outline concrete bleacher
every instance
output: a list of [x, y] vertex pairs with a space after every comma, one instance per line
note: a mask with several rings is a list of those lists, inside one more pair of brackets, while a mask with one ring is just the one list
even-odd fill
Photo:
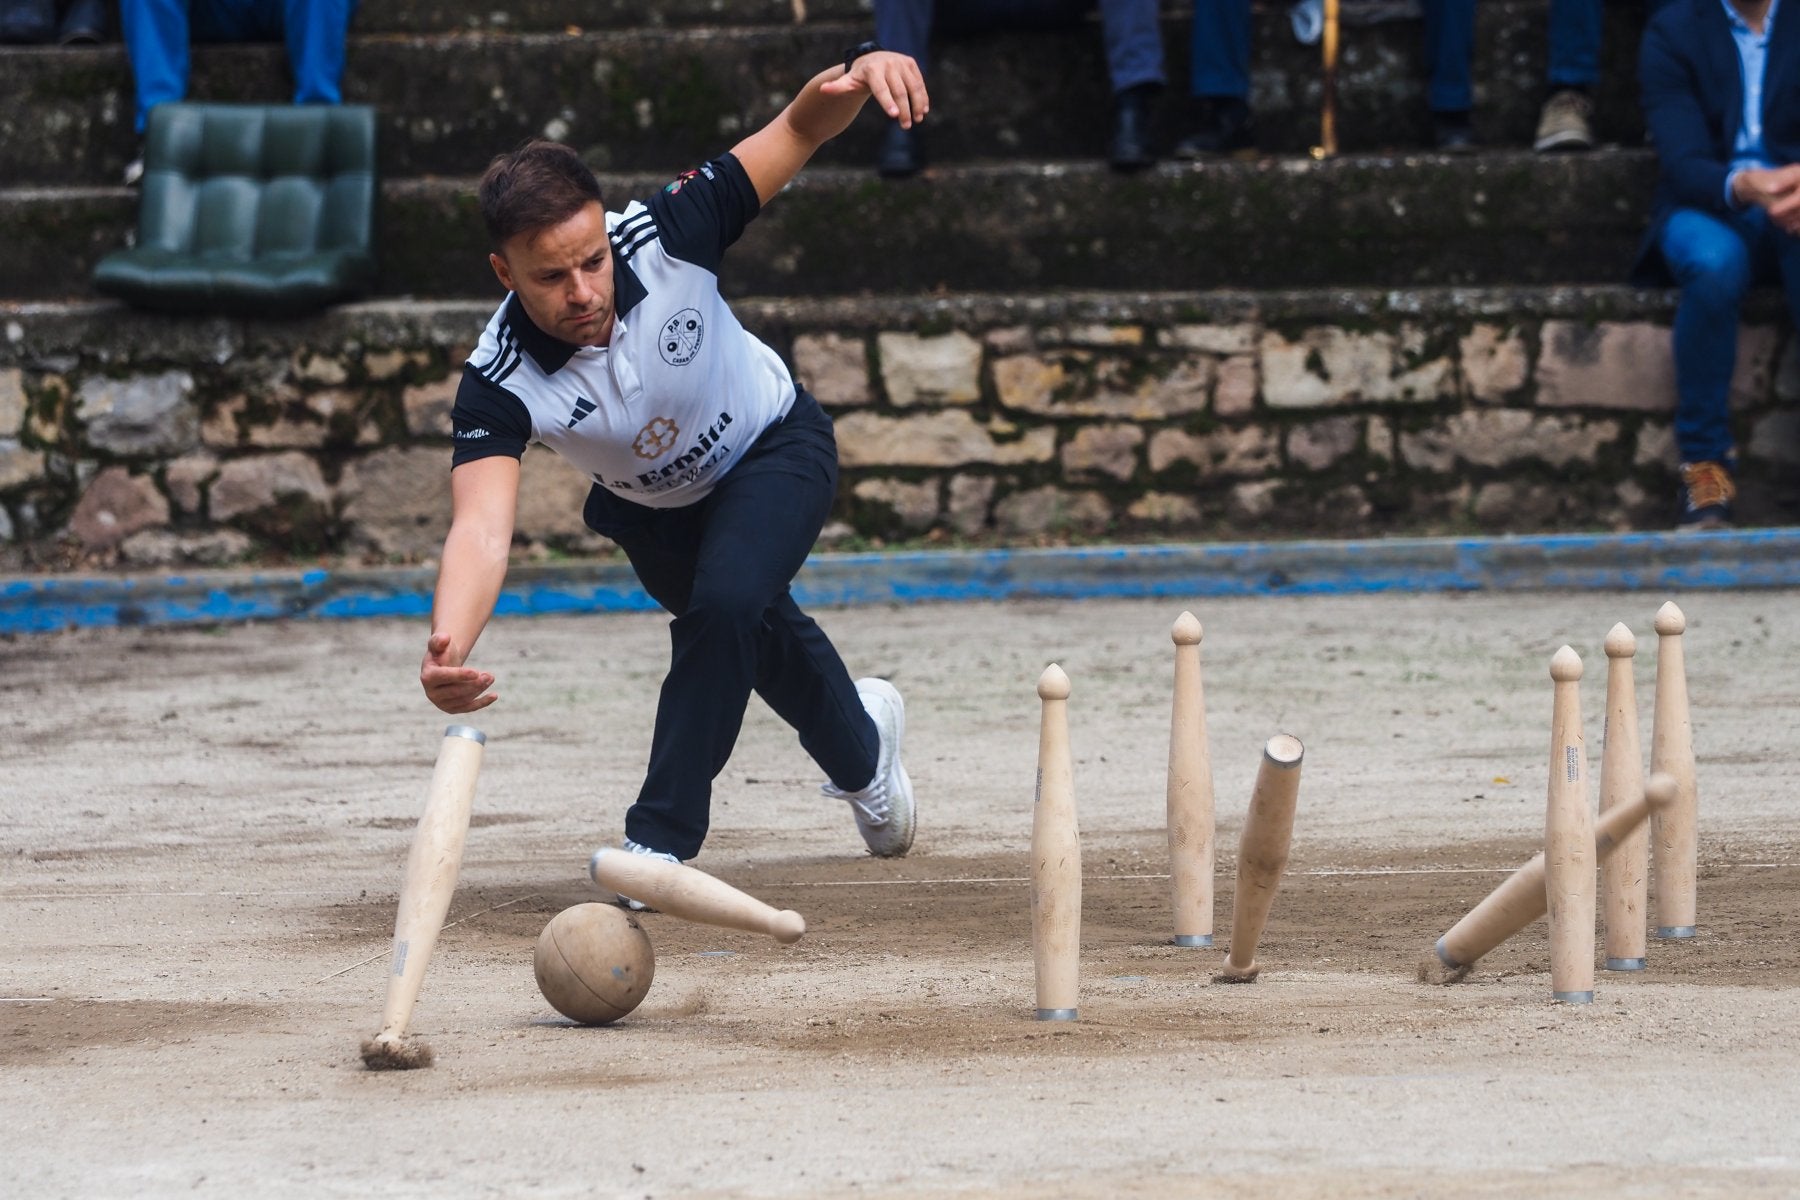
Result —
[[[1476, 60], [1478, 156], [1428, 154], [1418, 20], [1348, 26], [1340, 82], [1340, 158], [1316, 162], [1318, 51], [1294, 43], [1283, 4], [1258, 5], [1254, 89], [1265, 155], [1118, 175], [1101, 161], [1109, 107], [1097, 27], [954, 41], [937, 51], [924, 176], [884, 183], [869, 168], [882, 124], [872, 109], [760, 218], [728, 259], [721, 283], [777, 348], [846, 391], [822, 399], [940, 448], [956, 420], [976, 421], [980, 445], [846, 462], [843, 519], [860, 534], [1001, 537], [1275, 530], [1416, 529], [1662, 525], [1668, 503], [1666, 295], [1629, 292], [1621, 283], [1645, 223], [1655, 168], [1636, 109], [1633, 62], [1642, 6], [1609, 3], [1595, 153], [1544, 158], [1527, 150], [1543, 89], [1545, 0], [1500, 0], [1480, 6]], [[19, 395], [17, 428], [0, 427], [0, 544], [16, 563], [44, 563], [43, 544], [87, 546], [109, 526], [81, 520], [94, 478], [114, 470], [170, 530], [245, 529], [247, 553], [277, 552], [279, 531], [214, 512], [207, 490], [244, 455], [298, 453], [313, 462], [311, 548], [413, 555], [427, 542], [366, 529], [353, 486], [371, 453], [439, 454], [443, 397], [483, 306], [498, 298], [470, 189], [489, 156], [535, 134], [565, 139], [590, 159], [611, 197], [639, 195], [773, 116], [804, 79], [870, 33], [866, 0], [812, 0], [800, 25], [789, 0], [574, 1], [403, 0], [365, 7], [352, 34], [345, 97], [380, 107], [384, 180], [381, 296], [348, 312], [279, 332], [163, 320], [161, 342], [90, 291], [91, 265], [131, 236], [136, 196], [117, 183], [135, 149], [129, 71], [122, 47], [0, 49], [0, 416], [9, 387]], [[107, 383], [175, 374], [205, 436], [148, 452], [82, 442]], [[1742, 384], [1747, 432], [1776, 447], [1800, 397], [1800, 365], [1777, 309], [1754, 308]], [[288, 89], [279, 46], [199, 46], [193, 51], [195, 98], [280, 102]], [[1125, 405], [1075, 396], [1067, 410], [1019, 408], [1020, 361], [1077, 375], [1092, 395], [1197, 371], [1205, 393]], [[1157, 115], [1165, 147], [1186, 129], [1187, 6], [1168, 4], [1163, 21], [1171, 84]], [[1497, 405], [1533, 434], [1490, 454], [1477, 446]], [[1281, 370], [1295, 345], [1324, 391], [1283, 389]], [[228, 344], [234, 364], [184, 361], [162, 346]], [[1178, 438], [1254, 440], [1266, 453], [1200, 452]], [[1574, 460], [1531, 446], [1544, 430], [1584, 446]], [[1632, 368], [1615, 399], [1591, 366], [1616, 361]], [[531, 539], [580, 549], [579, 531], [550, 525]], [[1558, 496], [1571, 461], [1592, 468], [1593, 479]], [[1776, 477], [1784, 465], [1756, 451], [1746, 470]], [[333, 434], [295, 434], [309, 413]], [[349, 433], [344, 411], [374, 414]], [[1016, 450], [1042, 432], [1045, 452]]]

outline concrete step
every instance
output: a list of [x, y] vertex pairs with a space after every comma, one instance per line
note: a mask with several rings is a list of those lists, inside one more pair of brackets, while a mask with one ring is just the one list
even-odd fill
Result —
[[[1537, 284], [1617, 281], [1623, 277], [1645, 224], [1655, 167], [1646, 151], [1614, 151], [1552, 158], [1517, 152], [1455, 157], [1348, 156], [1325, 162], [1294, 158], [1191, 166], [1170, 163], [1136, 176], [1122, 177], [1097, 164], [1023, 163], [946, 167], [901, 184], [883, 183], [860, 169], [813, 168], [770, 205], [727, 259], [724, 286], [735, 295], [845, 294], [976, 289], [1174, 289]], [[68, 297], [88, 294], [87, 275], [102, 252], [123, 243], [135, 220], [135, 196], [124, 189], [0, 190], [0, 297]], [[390, 180], [384, 190], [384, 292], [434, 297], [484, 296], [495, 290], [469, 179]], [[660, 187], [662, 174], [606, 174], [601, 183], [614, 204]]]
[[[845, 45], [868, 31], [854, 21], [814, 21], [800, 27], [777, 25], [555, 33], [358, 37], [352, 45], [345, 94], [382, 109], [384, 169], [390, 177], [476, 173], [494, 153], [532, 135], [568, 140], [602, 168], [672, 170], [692, 165], [770, 119], [812, 71], [836, 61]], [[1103, 154], [1111, 106], [1098, 33], [1094, 28], [958, 41], [944, 46], [932, 74], [934, 109], [925, 134], [927, 155], [940, 164], [995, 158], [1092, 160]], [[0, 48], [0, 179], [19, 185], [107, 185], [136, 152], [129, 70], [121, 47], [81, 49]], [[1423, 146], [1429, 134], [1423, 98], [1419, 22], [1401, 21], [1351, 29], [1346, 39], [1340, 88], [1341, 145], [1352, 152]], [[1479, 91], [1478, 132], [1495, 145], [1524, 146], [1532, 136], [1542, 94], [1543, 6], [1536, 0], [1503, 0], [1482, 6], [1476, 66]], [[1266, 151], [1303, 154], [1318, 138], [1317, 51], [1295, 43], [1278, 9], [1261, 14], [1254, 96]], [[193, 52], [192, 96], [223, 100], [279, 102], [288, 96], [283, 51], [276, 46], [199, 46]], [[1642, 20], [1635, 8], [1608, 9], [1607, 64], [1596, 120], [1603, 139], [1626, 146], [1643, 142], [1629, 58]], [[1172, 17], [1164, 23], [1172, 85], [1159, 106], [1159, 138], [1165, 149], [1189, 129], [1193, 108], [1187, 97], [1188, 23]], [[822, 163], [848, 166], [871, 163], [884, 124], [871, 113], [823, 152]]]

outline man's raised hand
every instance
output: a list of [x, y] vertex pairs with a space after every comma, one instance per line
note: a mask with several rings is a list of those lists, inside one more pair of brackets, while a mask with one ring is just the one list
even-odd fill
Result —
[[820, 85], [820, 92], [829, 95], [848, 95], [864, 90], [879, 104], [884, 112], [904, 128], [911, 128], [927, 115], [930, 105], [922, 74], [914, 60], [910, 56], [884, 51], [872, 51], [856, 58], [848, 72], [839, 78]]

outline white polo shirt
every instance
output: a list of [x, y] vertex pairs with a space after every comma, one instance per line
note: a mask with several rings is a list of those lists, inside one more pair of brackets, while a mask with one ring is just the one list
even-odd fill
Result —
[[466, 365], [452, 413], [454, 466], [501, 453], [518, 459], [532, 442], [546, 445], [622, 499], [655, 508], [681, 507], [702, 500], [764, 430], [784, 418], [797, 395], [792, 376], [778, 354], [743, 328], [718, 291], [717, 273], [723, 254], [760, 208], [754, 188], [736, 157], [726, 154], [678, 178], [649, 199], [605, 215], [613, 259], [615, 321], [608, 346], [578, 348], [538, 329], [514, 293], [499, 307]]

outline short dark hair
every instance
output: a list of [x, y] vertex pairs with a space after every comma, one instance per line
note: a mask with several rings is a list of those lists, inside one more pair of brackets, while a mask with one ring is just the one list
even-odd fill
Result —
[[575, 151], [566, 145], [536, 138], [513, 151], [494, 157], [478, 185], [478, 201], [492, 248], [496, 251], [517, 234], [554, 227], [576, 214], [589, 203], [601, 203], [599, 181]]

